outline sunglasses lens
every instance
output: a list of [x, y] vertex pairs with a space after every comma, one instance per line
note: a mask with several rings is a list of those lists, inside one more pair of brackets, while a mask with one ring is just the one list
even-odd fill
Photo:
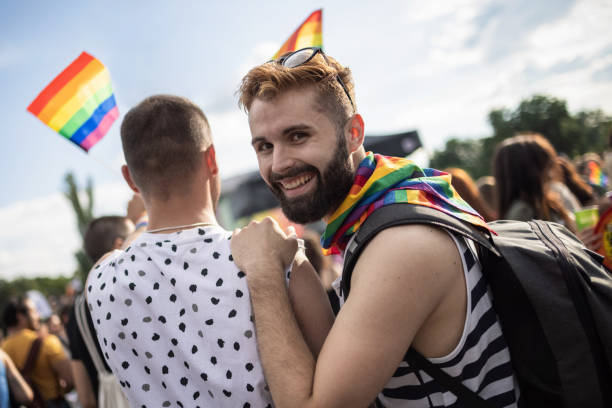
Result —
[[288, 68], [293, 68], [301, 65], [308, 61], [317, 50], [315, 49], [305, 49], [294, 53], [287, 57], [282, 63], [282, 65]]

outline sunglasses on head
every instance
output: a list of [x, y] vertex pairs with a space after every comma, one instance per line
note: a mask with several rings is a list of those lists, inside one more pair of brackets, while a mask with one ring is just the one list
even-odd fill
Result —
[[[322, 55], [328, 65], [331, 66], [330, 62], [321, 48], [317, 47], [308, 47], [286, 54], [274, 61], [284, 67], [291, 68], [297, 67], [306, 63], [309, 61], [318, 53]], [[336, 78], [343, 89], [350, 102], [354, 112], [356, 111], [354, 103], [344, 83], [337, 73]]]

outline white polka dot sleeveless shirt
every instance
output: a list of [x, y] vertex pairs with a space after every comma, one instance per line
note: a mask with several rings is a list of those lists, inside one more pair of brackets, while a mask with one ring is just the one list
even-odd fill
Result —
[[91, 272], [87, 284], [87, 297], [98, 339], [105, 358], [122, 386], [132, 407], [181, 407], [271, 407], [272, 399], [266, 385], [257, 350], [253, 316], [245, 275], [234, 263], [230, 253], [231, 233], [216, 226], [208, 226], [167, 234], [142, 233], [125, 251], [116, 251]]

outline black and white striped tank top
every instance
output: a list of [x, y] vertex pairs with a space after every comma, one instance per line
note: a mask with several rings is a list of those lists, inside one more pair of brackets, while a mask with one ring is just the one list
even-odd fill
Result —
[[[472, 243], [463, 238], [450, 234], [461, 255], [467, 290], [467, 307], [465, 324], [461, 339], [453, 351], [444, 357], [428, 359], [450, 375], [461, 380], [463, 384], [497, 407], [517, 407], [519, 389], [511, 367], [509, 351], [501, 330], [497, 315], [492, 307], [492, 295], [484, 278]], [[411, 367], [407, 362], [403, 361], [378, 397], [378, 404], [387, 407], [416, 407], [420, 408], [457, 407], [464, 407], [452, 393], [436, 382], [426, 372]]]

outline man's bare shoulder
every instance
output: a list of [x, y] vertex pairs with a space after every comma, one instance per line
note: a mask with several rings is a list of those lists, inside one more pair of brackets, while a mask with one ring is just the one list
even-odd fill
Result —
[[387, 228], [376, 235], [363, 250], [356, 264], [351, 285], [363, 275], [375, 274], [379, 276], [384, 272], [385, 276], [402, 276], [406, 279], [426, 280], [443, 290], [445, 286], [451, 284], [462, 271], [461, 257], [451, 236], [444, 230], [433, 226], [420, 224], [413, 224]]

